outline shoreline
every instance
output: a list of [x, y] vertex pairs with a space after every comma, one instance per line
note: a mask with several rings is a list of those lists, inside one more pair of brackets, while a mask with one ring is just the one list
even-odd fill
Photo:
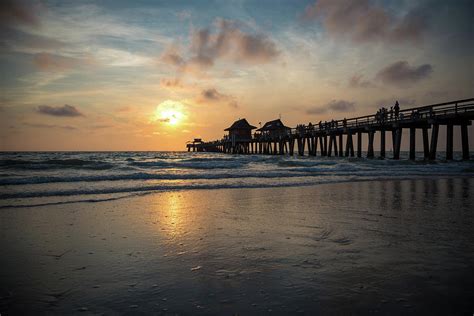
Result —
[[[113, 201], [156, 194], [161, 194], [192, 191], [239, 190], [267, 189], [304, 188], [318, 187], [323, 185], [361, 183], [366, 182], [380, 182], [403, 181], [445, 180], [448, 179], [474, 179], [474, 175], [450, 174], [442, 175], [429, 176], [423, 175], [414, 177], [412, 176], [401, 176], [398, 178], [392, 177], [372, 179], [346, 179], [317, 183], [311, 183], [275, 185], [260, 185], [252, 186], [253, 185], [244, 186], [210, 187], [206, 186], [193, 188], [192, 186], [182, 188], [150, 190], [142, 187], [143, 191], [122, 191], [101, 193], [81, 194], [41, 196], [24, 197], [28, 199], [40, 199], [70, 197], [94, 197], [84, 200], [60, 201], [32, 204], [8, 204], [4, 205], [0, 204], [0, 209], [17, 208], [30, 208], [48, 206], [62, 205], [82, 203], [97, 203]], [[123, 196], [115, 197], [94, 198], [96, 195], [97, 197], [116, 194], [127, 194]], [[4, 201], [15, 199], [7, 197], [1, 200]]]
[[474, 201], [474, 179], [470, 177], [424, 180], [370, 181], [354, 183], [340, 183], [309, 187], [265, 188], [261, 190], [193, 190], [146, 195], [103, 203], [83, 203], [32, 208], [5, 209], [0, 213], [1, 245], [7, 255], [0, 258], [0, 263], [4, 268], [0, 273], [0, 311], [31, 314], [38, 313], [71, 314], [84, 312], [93, 313], [223, 314], [354, 313], [439, 314], [470, 312], [473, 308], [470, 291], [474, 284], [474, 237], [471, 232], [474, 218], [471, 208]]

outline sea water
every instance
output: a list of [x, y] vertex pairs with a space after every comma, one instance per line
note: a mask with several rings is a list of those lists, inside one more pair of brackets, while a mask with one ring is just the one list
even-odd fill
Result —
[[434, 162], [407, 160], [407, 153], [402, 153], [402, 160], [330, 157], [251, 155], [232, 155], [216, 153], [164, 152], [22, 152], [0, 153], [0, 207], [36, 206], [43, 205], [82, 202], [94, 202], [150, 193], [194, 189], [251, 188], [304, 186], [328, 183], [392, 179], [418, 179], [418, 178], [463, 176], [470, 177], [474, 175], [474, 161], [460, 161], [461, 153], [455, 153], [455, 162], [446, 162], [441, 159]]

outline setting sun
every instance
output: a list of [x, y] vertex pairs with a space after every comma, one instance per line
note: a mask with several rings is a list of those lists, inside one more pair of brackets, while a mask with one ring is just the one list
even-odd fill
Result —
[[155, 120], [159, 122], [171, 125], [176, 125], [180, 123], [185, 117], [183, 104], [179, 102], [170, 100], [166, 100], [158, 105], [155, 111]]

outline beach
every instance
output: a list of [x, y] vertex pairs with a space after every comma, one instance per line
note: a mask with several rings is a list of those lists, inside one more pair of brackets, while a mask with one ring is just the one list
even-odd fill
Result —
[[182, 190], [150, 193], [146, 192], [99, 202], [89, 200], [29, 207], [14, 206], [14, 199], [0, 211], [0, 241], [2, 252], [0, 259], [0, 313], [5, 314], [277, 314], [452, 314], [470, 314], [474, 309], [474, 239], [473, 228], [474, 178], [458, 176], [403, 180], [398, 179], [344, 182], [292, 187]]

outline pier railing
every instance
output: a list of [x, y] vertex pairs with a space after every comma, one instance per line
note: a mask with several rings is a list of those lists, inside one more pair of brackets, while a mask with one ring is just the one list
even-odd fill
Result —
[[[453, 129], [455, 125], [460, 126], [461, 130], [463, 159], [470, 159], [467, 127], [474, 118], [474, 98], [446, 102], [399, 110], [382, 108], [374, 114], [344, 119], [298, 125], [294, 128], [284, 128], [279, 131], [257, 132], [248, 137], [243, 138], [225, 137], [216, 141], [187, 144], [188, 150], [199, 151], [213, 151], [229, 153], [289, 154], [293, 155], [295, 142], [297, 143], [299, 155], [304, 155], [306, 148], [309, 155], [316, 155], [319, 143], [321, 156], [330, 156], [334, 149], [334, 155], [343, 156], [354, 156], [354, 143], [351, 136], [357, 135], [357, 156], [361, 158], [362, 148], [362, 134], [368, 134], [368, 144], [367, 157], [372, 158], [374, 154], [374, 136], [376, 132], [380, 132], [380, 156], [385, 158], [385, 132], [392, 132], [393, 154], [393, 159], [399, 159], [403, 129], [410, 129], [410, 159], [415, 159], [415, 151], [416, 129], [421, 129], [425, 159], [436, 159], [439, 125], [446, 125], [446, 160], [453, 160]], [[344, 135], [346, 139], [345, 155], [343, 149], [343, 139]], [[431, 140], [429, 142], [428, 131], [432, 127]]]
[[389, 110], [385, 113], [379, 112], [380, 114], [373, 114], [346, 119], [333, 120], [319, 123], [312, 125], [301, 125], [295, 128], [291, 128], [289, 135], [294, 135], [311, 134], [325, 132], [332, 132], [339, 129], [349, 129], [365, 127], [370, 127], [418, 121], [426, 121], [431, 119], [450, 118], [458, 116], [474, 116], [474, 98], [428, 105], [400, 110], [397, 116], [394, 110]]

